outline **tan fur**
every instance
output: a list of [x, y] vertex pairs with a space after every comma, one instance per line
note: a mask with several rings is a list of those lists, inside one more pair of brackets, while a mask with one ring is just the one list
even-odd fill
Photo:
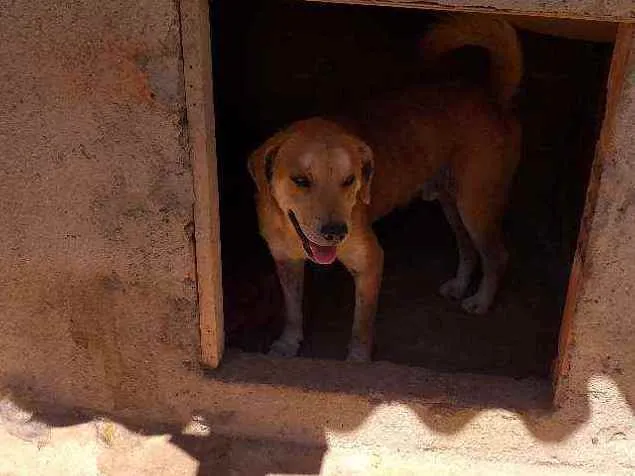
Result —
[[[421, 42], [428, 61], [465, 44], [485, 47], [492, 55], [492, 84], [498, 101], [492, 101], [489, 93], [477, 89], [448, 85], [420, 88], [368, 103], [348, 116], [332, 119], [314, 118], [298, 122], [271, 138], [250, 157], [249, 170], [257, 185], [257, 205], [261, 231], [275, 259], [285, 297], [287, 322], [283, 335], [271, 348], [274, 354], [294, 355], [302, 338], [302, 305], [303, 264], [307, 256], [300, 233], [315, 245], [336, 245], [337, 257], [353, 274], [356, 287], [355, 317], [349, 359], [369, 360], [372, 347], [372, 329], [383, 268], [383, 252], [371, 228], [372, 222], [419, 195], [439, 199], [457, 237], [459, 264], [456, 277], [441, 286], [440, 292], [450, 298], [463, 298], [480, 259], [484, 275], [475, 294], [463, 300], [463, 308], [470, 313], [485, 313], [492, 302], [508, 257], [500, 235], [500, 222], [505, 206], [508, 187], [519, 157], [520, 129], [507, 107], [520, 81], [522, 66], [520, 49], [514, 30], [502, 20], [460, 14], [437, 24]], [[331, 236], [323, 233], [325, 223], [344, 223], [348, 230], [344, 239], [329, 240]], [[310, 186], [298, 186], [294, 181], [299, 176], [309, 178]], [[300, 227], [299, 233], [290, 219], [290, 211]]]
[[522, 57], [520, 44], [512, 26], [504, 20], [475, 14], [465, 14], [458, 16], [451, 16], [439, 23], [422, 39], [421, 46], [427, 62], [433, 62], [446, 52], [465, 46], [479, 46], [489, 51], [491, 59], [491, 84], [501, 106], [506, 107], [510, 102], [522, 77]]

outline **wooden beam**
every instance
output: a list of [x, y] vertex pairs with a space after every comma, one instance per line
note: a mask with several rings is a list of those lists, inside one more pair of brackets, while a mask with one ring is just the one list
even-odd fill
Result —
[[189, 141], [189, 150], [193, 173], [195, 206], [194, 210], [199, 319], [200, 319], [201, 360], [204, 365], [214, 368], [219, 365], [223, 352], [224, 345], [223, 300], [221, 277], [220, 232], [217, 163], [215, 147], [215, 123], [213, 106], [211, 53], [208, 0], [182, 0], [180, 4], [182, 49], [187, 116], [187, 130]]
[[567, 19], [538, 17], [532, 16], [499, 15], [517, 28], [545, 35], [555, 36], [569, 39], [596, 42], [611, 43], [615, 41], [617, 28], [619, 24], [613, 22], [597, 21], [583, 21]]
[[462, 11], [486, 13], [522, 15], [544, 17], [596, 20], [630, 23], [635, 22], [635, 10], [632, 0], [616, 0], [609, 2], [599, 2], [595, 0], [580, 0], [560, 2], [546, 2], [542, 0], [401, 0], [304, 0], [313, 2], [398, 7], [429, 10]]

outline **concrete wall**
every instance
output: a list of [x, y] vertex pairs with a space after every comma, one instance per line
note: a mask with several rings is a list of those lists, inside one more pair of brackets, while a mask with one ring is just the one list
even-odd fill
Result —
[[193, 179], [189, 163], [180, 36], [179, 4], [171, 1], [31, 2], [20, 0], [0, 5], [0, 386], [51, 424], [67, 424], [50, 416], [60, 406], [83, 407], [153, 431], [149, 421], [171, 424], [172, 441], [204, 464], [213, 437], [177, 435], [179, 427], [198, 414], [212, 432], [276, 439], [340, 449], [354, 447], [370, 455], [375, 447], [389, 452], [454, 454], [498, 461], [572, 465], [606, 474], [631, 474], [635, 469], [635, 346], [631, 345], [635, 326], [635, 257], [633, 208], [635, 184], [635, 63], [633, 27], [620, 32], [620, 70], [614, 72], [617, 95], [610, 103], [614, 140], [606, 136], [596, 170], [577, 269], [562, 380], [556, 410], [541, 407], [542, 386], [536, 382], [516, 382], [490, 377], [441, 375], [383, 364], [366, 367], [308, 361], [278, 362], [261, 357], [228, 356], [221, 370], [204, 374], [198, 366], [198, 323], [192, 231]]
[[42, 392], [59, 401], [113, 410], [152, 405], [170, 398], [162, 389], [161, 379], [169, 379], [184, 361], [194, 362], [198, 359], [195, 274], [191, 239], [193, 195], [191, 170], [186, 152], [185, 115], [178, 4], [169, 0], [129, 2], [2, 2], [0, 21], [0, 204], [0, 332], [2, 339], [0, 362], [2, 381]]

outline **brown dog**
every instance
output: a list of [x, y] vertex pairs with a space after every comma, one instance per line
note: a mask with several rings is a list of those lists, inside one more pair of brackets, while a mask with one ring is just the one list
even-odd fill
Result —
[[339, 259], [354, 276], [356, 291], [353, 334], [349, 349], [350, 360], [369, 360], [372, 348], [373, 323], [383, 268], [383, 252], [371, 227], [373, 221], [422, 194], [427, 199], [439, 199], [457, 238], [459, 261], [456, 276], [441, 286], [440, 293], [452, 299], [464, 298], [480, 257], [483, 276], [475, 294], [464, 299], [462, 305], [468, 313], [484, 313], [491, 305], [508, 257], [501, 238], [500, 223], [510, 182], [519, 158], [520, 128], [509, 111], [510, 101], [520, 81], [522, 70], [521, 50], [514, 29], [504, 21], [469, 15], [458, 15], [436, 24], [422, 40], [424, 56], [429, 62], [447, 52], [468, 45], [484, 47], [490, 54], [492, 91], [452, 84], [423, 87], [367, 104], [348, 117], [331, 120], [315, 118], [295, 123], [268, 140], [249, 158], [249, 170], [257, 186], [257, 207], [261, 231], [275, 260], [286, 303], [286, 325], [282, 336], [272, 345], [272, 354], [294, 356], [302, 339], [302, 307], [304, 259], [327, 265]]

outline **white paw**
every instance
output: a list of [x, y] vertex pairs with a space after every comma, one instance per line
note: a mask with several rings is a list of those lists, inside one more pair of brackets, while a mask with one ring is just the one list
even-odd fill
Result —
[[280, 338], [273, 343], [270, 348], [268, 354], [272, 356], [283, 357], [295, 357], [297, 354], [299, 349], [300, 343], [299, 339]]
[[468, 284], [463, 280], [456, 278], [447, 281], [441, 285], [439, 289], [439, 293], [444, 297], [449, 299], [456, 300], [463, 298], [467, 290]]
[[470, 297], [463, 300], [462, 303], [462, 307], [467, 313], [474, 314], [485, 314], [488, 310], [491, 304], [490, 300], [483, 296], [477, 292], [477, 293]]
[[357, 342], [355, 343], [351, 343], [349, 351], [347, 358], [347, 361], [354, 362], [371, 362], [371, 357], [370, 352], [367, 346]]

